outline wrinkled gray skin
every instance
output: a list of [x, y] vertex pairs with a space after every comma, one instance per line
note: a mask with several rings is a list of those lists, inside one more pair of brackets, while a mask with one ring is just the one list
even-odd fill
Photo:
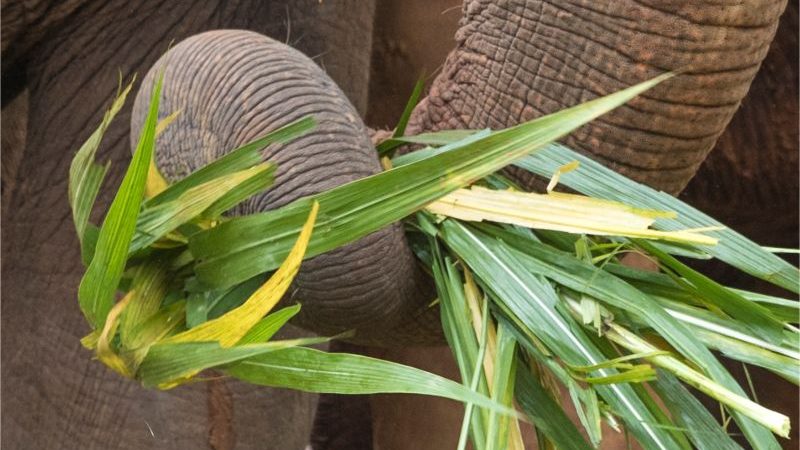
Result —
[[[134, 149], [149, 103], [154, 79], [164, 67], [163, 112], [181, 110], [176, 122], [163, 133], [157, 148], [157, 164], [166, 177], [172, 180], [181, 178], [231, 150], [306, 115], [312, 115], [318, 123], [314, 131], [287, 144], [268, 148], [263, 156], [278, 165], [274, 187], [242, 204], [235, 212], [242, 213], [255, 212], [284, 205], [296, 199], [380, 172], [381, 168], [362, 120], [345, 95], [321, 69], [302, 53], [263, 35], [242, 30], [221, 30], [200, 34], [178, 44], [153, 67], [144, 80], [133, 109], [131, 145]], [[400, 224], [395, 224], [354, 243], [304, 262], [287, 302], [301, 301], [303, 307], [295, 323], [321, 334], [331, 335], [355, 328], [358, 342], [389, 343], [400, 338], [405, 344], [438, 341], [438, 313], [426, 307], [434, 296], [407, 244]], [[408, 322], [427, 311], [424, 321]]]
[[[73, 299], [79, 271], [77, 248], [64, 200], [69, 155], [95, 122], [112, 91], [112, 71], [121, 66], [125, 74], [151, 65], [167, 37], [184, 37], [206, 28], [252, 28], [270, 35], [269, 26], [256, 27], [251, 23], [260, 15], [239, 5], [192, 10], [190, 22], [173, 4], [142, 9], [158, 16], [145, 23], [130, 19], [130, 29], [147, 28], [135, 40], [101, 31], [125, 29], [117, 23], [82, 20], [59, 29], [61, 39], [37, 36], [38, 42], [16, 52], [28, 59], [28, 84], [32, 87], [31, 122], [39, 125], [31, 136], [19, 173], [24, 175], [10, 197], [11, 218], [3, 216], [3, 254], [16, 262], [3, 265], [3, 276], [12, 280], [3, 303], [4, 342], [3, 387], [7, 409], [20, 412], [11, 418], [3, 414], [3, 440], [18, 447], [138, 448], [162, 445], [173, 448], [247, 448], [274, 444], [276, 448], [299, 448], [310, 419], [308, 396], [271, 392], [226, 382], [185, 388], [166, 394], [147, 393], [89, 361], [76, 339], [86, 332]], [[649, 2], [613, 2], [467, 1], [455, 49], [411, 120], [410, 132], [455, 128], [504, 127], [606, 94], [667, 70], [684, 69], [685, 73], [571, 135], [566, 142], [636, 179], [677, 194], [691, 178], [741, 102], [769, 46], [785, 2], [756, 0], [734, 5], [656, 0]], [[301, 142], [267, 150], [267, 157], [282, 163], [276, 188], [244, 207], [253, 210], [270, 207], [380, 170], [357, 112], [362, 111], [367, 61], [356, 49], [368, 42], [371, 8], [358, 1], [342, 7], [326, 1], [319, 8], [337, 9], [324, 16], [307, 4], [313, 18], [331, 26], [308, 26], [309, 40], [330, 45], [323, 65], [359, 108], [350, 107], [344, 94], [304, 56], [269, 39], [245, 32], [224, 31], [202, 34], [177, 44], [167, 55], [163, 116], [179, 106], [183, 111], [158, 150], [157, 161], [170, 178], [178, 177], [232, 148], [308, 111], [317, 114], [321, 128]], [[307, 262], [295, 286], [305, 308], [298, 324], [323, 333], [351, 327], [373, 343], [394, 344], [438, 339], [434, 312], [426, 311], [425, 282], [410, 257], [399, 227], [390, 227], [349, 247]], [[117, 161], [112, 178], [118, 181], [126, 133], [119, 127], [112, 129], [104, 155]], [[70, 17], [116, 7], [104, 5], [74, 9]], [[142, 100], [137, 98], [132, 125], [141, 124]], [[76, 54], [103, 63], [88, 67]], [[208, 410], [202, 407], [205, 389], [211, 390]], [[152, 439], [143, 423], [155, 428], [157, 438]], [[4, 10], [4, 57], [7, 42]], [[375, 278], [388, 272], [398, 278]], [[525, 185], [533, 181], [517, 173]], [[52, 364], [42, 368], [42, 357]]]

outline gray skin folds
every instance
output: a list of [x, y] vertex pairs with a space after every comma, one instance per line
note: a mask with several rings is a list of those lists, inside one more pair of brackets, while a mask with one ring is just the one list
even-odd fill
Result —
[[[743, 2], [667, 1], [659, 0], [598, 2], [594, 0], [553, 1], [529, 0], [465, 0], [455, 47], [409, 124], [408, 133], [455, 128], [503, 128], [563, 109], [645, 80], [666, 71], [681, 70], [681, 74], [571, 134], [564, 142], [628, 176], [674, 195], [681, 191], [697, 170], [745, 96], [776, 31], [778, 19], [786, 4], [785, 0], [751, 0]], [[523, 184], [529, 186], [531, 179], [521, 174]]]
[[[312, 132], [287, 144], [270, 146], [264, 152], [264, 159], [278, 164], [275, 183], [269, 190], [250, 199], [236, 208], [233, 214], [245, 214], [279, 207], [299, 198], [380, 172], [381, 168], [367, 131], [355, 109], [335, 83], [309, 58], [288, 46], [254, 32], [235, 30], [220, 30], [199, 34], [176, 45], [155, 64], [144, 80], [135, 102], [132, 116], [131, 143], [134, 147], [145, 116], [155, 75], [164, 67], [164, 85], [160, 113], [162, 117], [180, 109], [179, 117], [158, 139], [155, 162], [171, 182], [185, 176], [233, 149], [306, 115], [312, 115], [319, 124]], [[389, 345], [440, 341], [437, 312], [427, 306], [434, 297], [430, 285], [407, 245], [401, 224], [394, 224], [343, 247], [305, 261], [284, 303], [300, 302], [303, 306], [294, 323], [323, 335], [331, 335], [351, 329], [357, 330], [353, 341]]]

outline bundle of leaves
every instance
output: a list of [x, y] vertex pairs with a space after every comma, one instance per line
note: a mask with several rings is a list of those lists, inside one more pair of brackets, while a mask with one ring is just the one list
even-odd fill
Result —
[[[354, 394], [385, 392], [436, 395], [466, 403], [459, 448], [471, 440], [475, 449], [523, 448], [518, 421], [533, 422], [541, 448], [586, 449], [600, 445], [603, 422], [628, 433], [647, 449], [740, 449], [725, 430], [687, 389], [686, 384], [717, 400], [754, 448], [779, 448], [775, 435], [788, 436], [789, 419], [754, 402], [711, 352], [764, 368], [798, 385], [798, 307], [795, 301], [727, 288], [692, 269], [675, 257], [717, 258], [751, 275], [797, 293], [799, 272], [784, 260], [675, 198], [636, 183], [553, 141], [620, 105], [669, 76], [665, 75], [625, 90], [506, 130], [458, 130], [402, 137], [412, 102], [392, 137], [377, 146], [388, 171], [267, 211], [240, 217], [222, 216], [233, 206], [271, 186], [275, 166], [260, 157], [263, 147], [295, 138], [315, 127], [312, 118], [302, 119], [243, 146], [170, 186], [159, 174], [153, 162], [155, 138], [174, 116], [157, 123], [160, 80], [154, 89], [149, 112], [133, 159], [100, 228], [88, 220], [107, 167], [95, 164], [95, 154], [105, 129], [123, 104], [131, 86], [121, 91], [101, 124], [75, 156], [70, 171], [69, 198], [86, 268], [78, 293], [79, 304], [93, 330], [82, 342], [106, 366], [149, 387], [172, 388], [212, 368], [250, 383], [319, 392]], [[274, 311], [304, 259], [340, 247], [401, 219], [415, 252], [435, 279], [443, 328], [462, 375], [462, 384], [410, 367], [353, 354], [331, 354], [307, 347], [329, 338], [274, 340], [273, 335], [299, 311], [299, 304]], [[497, 171], [511, 164], [552, 180], [545, 194], [523, 193]], [[645, 254], [660, 270], [647, 272], [620, 264], [623, 254]], [[559, 400], [562, 389], [568, 393], [580, 422], [569, 420]], [[425, 148], [392, 158], [394, 148], [411, 142]], [[558, 182], [584, 195], [553, 192]]]

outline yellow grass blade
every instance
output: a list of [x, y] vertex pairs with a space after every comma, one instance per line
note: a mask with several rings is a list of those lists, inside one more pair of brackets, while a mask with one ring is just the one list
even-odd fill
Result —
[[[150, 165], [148, 171], [147, 182], [145, 188], [145, 195], [147, 199], [154, 197], [167, 188], [169, 184], [158, 169], [155, 162], [155, 158], [151, 158]], [[156, 127], [156, 138], [177, 118], [181, 111], [182, 110], [177, 110], [159, 122]]]
[[134, 291], [130, 291], [122, 300], [114, 305], [108, 313], [103, 329], [98, 338], [96, 345], [96, 352], [98, 359], [111, 369], [126, 377], [132, 377], [132, 374], [126, 362], [111, 348], [110, 343], [116, 333], [117, 328], [119, 324], [119, 316], [135, 295]]
[[552, 177], [546, 188], [547, 193], [551, 193], [558, 183], [560, 178], [561, 174], [570, 172], [578, 168], [580, 163], [576, 159], [570, 162], [561, 166], [554, 172]]
[[[464, 287], [464, 294], [471, 314], [473, 328], [478, 341], [484, 334], [482, 328], [482, 305], [487, 299], [481, 295], [479, 290], [469, 270], [465, 268], [464, 271], [465, 280]], [[491, 319], [487, 325], [487, 346], [483, 363], [484, 371], [488, 386], [491, 392], [494, 375], [494, 362], [496, 359], [497, 347], [497, 338], [496, 329]]]
[[541, 194], [510, 191], [492, 190], [475, 186], [470, 189], [460, 189], [430, 204], [426, 208], [432, 213], [468, 221], [489, 221], [514, 224], [526, 227], [596, 235], [633, 237], [694, 244], [713, 245], [718, 241], [714, 238], [703, 235], [694, 230], [662, 231], [649, 228], [658, 217], [674, 217], [672, 212], [638, 209], [616, 202], [591, 198], [579, 195], [560, 193]]
[[196, 327], [163, 340], [162, 343], [196, 342], [203, 341], [218, 341], [221, 347], [230, 347], [234, 345], [265, 315], [275, 306], [285, 293], [299, 269], [316, 220], [319, 204], [314, 202], [310, 213], [295, 244], [286, 259], [270, 279], [248, 298], [245, 303], [216, 319], [204, 323]]

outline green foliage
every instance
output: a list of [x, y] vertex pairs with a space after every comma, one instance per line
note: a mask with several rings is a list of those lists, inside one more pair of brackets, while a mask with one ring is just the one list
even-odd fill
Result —
[[421, 370], [399, 364], [359, 355], [343, 353], [329, 353], [302, 347], [297, 347], [248, 359], [233, 365], [226, 369], [226, 373], [248, 382], [267, 386], [291, 388], [311, 392], [344, 394], [407, 393], [437, 396], [464, 402], [469, 402], [505, 414], [516, 416], [516, 411], [493, 402], [486, 397], [476, 393], [455, 382]]
[[712, 227], [722, 227], [722, 229], [708, 233], [720, 240], [716, 246], [701, 246], [696, 249], [701, 252], [709, 254], [749, 274], [796, 293], [800, 292], [800, 272], [785, 261], [747, 238], [687, 204], [674, 197], [631, 180], [578, 153], [558, 144], [553, 144], [539, 152], [515, 163], [520, 167], [543, 176], [548, 176], [557, 168], [575, 159], [580, 162], [582, 169], [565, 174], [560, 180], [562, 184], [586, 195], [603, 199], [615, 200], [637, 207], [677, 212], [677, 217], [673, 219], [661, 219], [656, 222], [655, 227], [666, 231]]
[[279, 209], [233, 219], [190, 238], [190, 251], [201, 262], [194, 267], [199, 279], [208, 289], [224, 288], [243, 281], [257, 274], [274, 269], [287, 255], [293, 236], [297, 235], [312, 201], [320, 203], [320, 217], [308, 249], [308, 256], [312, 257], [354, 241], [413, 213], [432, 201], [498, 170], [623, 103], [662, 80], [663, 76], [613, 94], [498, 132], [443, 153], [329, 190], [323, 193], [299, 199]]
[[[122, 89], [102, 123], [76, 155], [71, 166], [69, 200], [87, 268], [78, 293], [81, 308], [94, 331], [82, 341], [106, 366], [149, 387], [168, 388], [190, 381], [209, 368], [254, 384], [339, 394], [410, 393], [444, 397], [466, 404], [459, 449], [470, 440], [474, 449], [524, 449], [518, 421], [526, 416], [536, 427], [541, 448], [597, 448], [603, 438], [602, 422], [631, 435], [647, 449], [740, 448], [683, 385], [699, 389], [718, 401], [735, 420], [754, 449], [779, 449], [773, 434], [788, 435], [789, 419], [752, 401], [710, 351], [772, 371], [797, 385], [800, 380], [796, 301], [730, 289], [685, 266], [677, 257], [716, 257], [769, 282], [797, 292], [798, 271], [768, 251], [676, 199], [625, 178], [553, 141], [643, 92], [669, 75], [506, 130], [454, 130], [403, 137], [410, 114], [422, 90], [419, 82], [393, 136], [377, 148], [384, 155], [406, 143], [428, 145], [425, 149], [393, 158], [391, 170], [299, 200], [274, 210], [234, 218], [222, 214], [272, 184], [275, 166], [261, 161], [261, 149], [270, 144], [286, 142], [312, 130], [315, 121], [305, 117], [239, 148], [171, 185], [155, 183], [152, 162], [160, 86], [158, 81], [134, 158], [100, 228], [88, 220], [106, 169], [93, 161], [103, 133], [131, 88]], [[461, 384], [408, 366], [352, 354], [331, 354], [306, 347], [330, 338], [272, 339], [300, 309], [299, 303], [272, 312], [304, 260], [354, 241], [400, 219], [405, 221], [412, 247], [434, 276], [444, 332], [461, 373]], [[594, 197], [630, 204], [630, 211], [655, 219], [654, 228], [666, 232], [708, 227], [717, 244], [631, 239], [612, 232], [599, 236], [536, 229], [474, 217], [453, 218], [434, 214], [426, 206], [472, 183], [497, 192], [514, 186], [496, 172], [512, 163]], [[659, 263], [660, 273], [622, 266], [621, 256], [630, 252], [645, 253]], [[574, 424], [566, 413], [561, 394], [567, 392], [579, 419]], [[604, 204], [595, 200], [571, 197], [572, 206]], [[557, 201], [564, 195], [550, 195], [553, 210], [573, 211]], [[497, 217], [519, 212], [507, 204]], [[665, 239], [664, 233], [648, 233], [647, 239]], [[601, 207], [595, 214], [599, 222], [606, 220]]]
[[[78, 293], [79, 303], [84, 314], [95, 329], [101, 327], [113, 305], [115, 293], [127, 260], [128, 250], [136, 228], [136, 222], [144, 193], [147, 176], [154, 149], [159, 100], [161, 89], [161, 78], [159, 77], [152, 94], [151, 104], [133, 158], [100, 229], [94, 254], [81, 281]], [[75, 199], [73, 204], [80, 205], [92, 204], [97, 190], [86, 189], [86, 196], [92, 200]], [[127, 95], [127, 89], [122, 95]], [[109, 113], [106, 117], [114, 115]], [[91, 170], [94, 175], [96, 170]]]

